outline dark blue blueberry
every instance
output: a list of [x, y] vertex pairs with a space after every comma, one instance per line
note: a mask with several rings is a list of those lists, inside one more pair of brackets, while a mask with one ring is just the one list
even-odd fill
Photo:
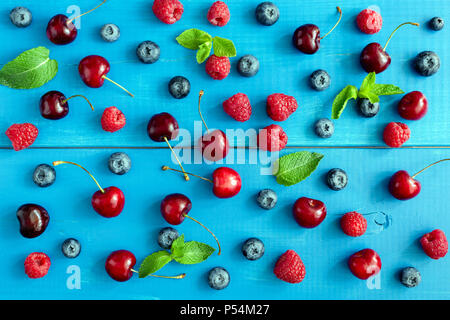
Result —
[[440, 66], [440, 59], [438, 55], [434, 52], [430, 51], [425, 51], [420, 53], [419, 53], [414, 60], [414, 65], [415, 69], [420, 75], [425, 76], [430, 76], [434, 74], [439, 70]]
[[257, 238], [251, 238], [247, 240], [243, 244], [242, 248], [242, 252], [245, 257], [249, 260], [257, 260], [263, 256], [265, 251], [264, 243], [259, 239]]
[[81, 245], [79, 241], [73, 238], [69, 238], [64, 241], [62, 245], [62, 251], [65, 257], [70, 258], [75, 258], [80, 254], [81, 250]]
[[212, 269], [211, 269], [208, 275], [208, 282], [210, 287], [217, 290], [221, 290], [225, 288], [229, 285], [230, 280], [230, 276], [227, 270], [221, 267], [216, 267]]
[[106, 41], [109, 42], [113, 42], [118, 40], [120, 36], [120, 30], [118, 26], [114, 24], [110, 23], [109, 24], [105, 24], [101, 29], [100, 33], [102, 38]]
[[148, 64], [150, 64], [154, 63], [159, 59], [160, 55], [160, 47], [155, 43], [151, 41], [144, 41], [138, 46], [136, 51], [137, 55], [141, 62]]
[[23, 7], [15, 7], [10, 13], [10, 19], [12, 23], [16, 26], [21, 28], [28, 27], [32, 22], [32, 15], [30, 11], [27, 8]]
[[188, 79], [182, 76], [174, 76], [170, 81], [168, 86], [170, 94], [176, 99], [181, 99], [187, 97], [190, 92], [191, 87], [190, 83]]
[[260, 207], [267, 210], [274, 208], [277, 202], [277, 196], [276, 192], [271, 189], [263, 189], [258, 193], [257, 198], [257, 202]]
[[331, 84], [331, 78], [329, 74], [324, 70], [319, 69], [313, 72], [309, 78], [311, 87], [315, 90], [318, 91], [322, 91], [328, 88]]
[[421, 275], [419, 271], [416, 268], [412, 267], [407, 267], [402, 270], [401, 275], [401, 283], [407, 287], [410, 288], [415, 287], [419, 285], [421, 281]]
[[170, 227], [166, 227], [166, 228], [161, 229], [158, 235], [158, 239], [157, 240], [160, 247], [164, 249], [170, 249], [172, 245], [173, 241], [179, 237], [179, 232], [175, 229]]
[[429, 21], [429, 25], [431, 29], [435, 31], [439, 31], [442, 30], [445, 24], [444, 19], [440, 17], [434, 17]]
[[369, 117], [367, 118], [373, 117], [378, 114], [379, 110], [379, 104], [378, 102], [374, 103], [371, 103], [369, 99], [364, 98], [360, 98], [359, 100], [358, 98], [358, 105], [360, 112], [364, 117]]
[[337, 191], [341, 190], [345, 188], [348, 182], [348, 177], [345, 171], [341, 169], [336, 168], [331, 170], [330, 170], [327, 175], [327, 185], [333, 190]]
[[111, 172], [118, 175], [123, 175], [127, 173], [131, 168], [131, 160], [127, 154], [123, 152], [116, 152], [111, 155], [108, 161], [108, 166]]
[[39, 164], [35, 169], [33, 173], [33, 179], [34, 183], [40, 187], [47, 187], [53, 184], [56, 178], [56, 173], [55, 169], [51, 166], [46, 164]]
[[252, 55], [246, 55], [242, 57], [241, 57], [237, 65], [237, 69], [240, 74], [245, 77], [251, 77], [255, 76], [258, 72], [260, 67], [260, 64], [258, 59]]
[[328, 138], [332, 136], [334, 132], [334, 125], [332, 121], [328, 119], [324, 118], [323, 119], [319, 119], [315, 124], [315, 132], [319, 137], [324, 138]]
[[263, 2], [258, 5], [255, 12], [256, 18], [259, 23], [266, 26], [270, 26], [274, 24], [278, 21], [280, 14], [278, 7], [273, 3], [271, 2]]

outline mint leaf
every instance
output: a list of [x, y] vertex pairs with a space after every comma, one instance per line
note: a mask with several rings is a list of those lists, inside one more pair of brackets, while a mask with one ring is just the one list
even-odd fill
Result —
[[28, 89], [37, 88], [42, 86], [51, 80], [56, 76], [58, 69], [58, 62], [49, 58], [50, 51], [44, 47], [39, 47], [25, 51], [13, 60], [4, 65], [0, 72], [0, 84], [15, 89]]
[[337, 95], [333, 102], [332, 107], [332, 114], [331, 118], [334, 119], [339, 119], [339, 118], [346, 106], [348, 101], [351, 99], [356, 99], [358, 96], [358, 90], [355, 86], [349, 85], [348, 85]]
[[139, 278], [144, 278], [151, 274], [155, 273], [157, 271], [172, 260], [171, 256], [170, 258], [170, 253], [166, 251], [158, 251], [145, 258], [141, 265], [139, 269]]
[[179, 44], [188, 49], [194, 50], [198, 50], [202, 44], [212, 41], [212, 37], [207, 33], [201, 30], [193, 28], [194, 29], [190, 29], [186, 30], [177, 37], [176, 40]]
[[196, 58], [198, 63], [200, 64], [202, 63], [209, 57], [212, 46], [212, 42], [208, 41], [200, 45], [200, 46], [197, 52]]
[[370, 91], [359, 91], [358, 93], [358, 97], [361, 98], [367, 98], [372, 103], [378, 103], [380, 101], [379, 96]]
[[372, 90], [373, 93], [379, 96], [386, 95], [390, 95], [403, 94], [404, 92], [403, 90], [398, 87], [394, 85], [388, 84], [375, 84]]
[[372, 72], [368, 74], [363, 81], [361, 86], [360, 91], [371, 91], [374, 85], [375, 85], [376, 77], [376, 73], [374, 72]]
[[207, 259], [215, 250], [215, 249], [208, 245], [203, 243], [194, 241], [190, 241], [185, 244], [182, 256], [173, 256], [174, 260], [182, 264], [195, 264], [200, 263]]
[[184, 235], [181, 235], [181, 236], [174, 240], [171, 247], [171, 253], [172, 251], [171, 258], [180, 257], [184, 255], [185, 246]]
[[313, 153], [306, 151], [302, 151], [289, 154], [282, 157], [278, 160], [278, 165], [274, 166], [274, 168], [277, 168], [277, 172], [274, 172], [278, 183], [286, 186], [290, 186], [298, 183], [305, 179], [313, 173], [316, 169], [319, 163], [324, 156], [321, 154], [313, 152]]
[[232, 41], [224, 38], [218, 37], [217, 36], [213, 38], [213, 46], [214, 54], [219, 57], [235, 57], [237, 53], [236, 54], [236, 49]]

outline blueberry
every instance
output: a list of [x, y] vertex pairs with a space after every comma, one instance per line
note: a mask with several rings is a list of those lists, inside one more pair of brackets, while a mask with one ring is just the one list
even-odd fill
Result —
[[445, 24], [444, 19], [439, 17], [434, 17], [429, 21], [429, 25], [432, 30], [437, 31], [442, 30]]
[[127, 154], [123, 152], [116, 152], [111, 155], [108, 161], [108, 166], [111, 172], [118, 175], [123, 175], [127, 173], [131, 168], [131, 160]]
[[314, 71], [309, 78], [311, 87], [315, 90], [318, 91], [322, 91], [328, 88], [331, 84], [331, 78], [329, 74], [324, 70], [319, 69], [319, 70]]
[[175, 229], [170, 227], [166, 227], [166, 228], [161, 229], [158, 235], [158, 239], [157, 240], [160, 247], [164, 249], [170, 249], [172, 245], [173, 241], [179, 237], [179, 232]]
[[334, 125], [332, 121], [328, 119], [324, 118], [323, 119], [319, 119], [315, 124], [315, 132], [319, 137], [324, 138], [328, 138], [332, 136], [334, 132]]
[[144, 41], [138, 46], [136, 51], [137, 55], [141, 62], [148, 64], [150, 64], [154, 63], [159, 59], [160, 55], [160, 47], [155, 43], [151, 41]]
[[439, 70], [440, 66], [440, 59], [438, 55], [434, 52], [430, 51], [425, 51], [420, 53], [419, 53], [414, 60], [414, 66], [416, 70], [420, 75], [425, 76], [430, 76], [434, 74]]
[[62, 244], [62, 251], [65, 257], [70, 258], [75, 258], [80, 254], [81, 250], [81, 245], [79, 241], [73, 238], [70, 238], [65, 240]]
[[407, 267], [402, 270], [401, 275], [401, 283], [407, 287], [410, 288], [415, 287], [419, 285], [421, 281], [421, 275], [419, 271], [416, 268], [412, 267]]
[[271, 189], [263, 189], [258, 193], [257, 198], [257, 202], [260, 207], [267, 210], [274, 208], [277, 202], [277, 196], [276, 192]]
[[341, 190], [345, 188], [348, 182], [348, 177], [345, 171], [341, 169], [336, 168], [331, 170], [330, 170], [327, 175], [327, 184], [330, 188], [331, 189], [337, 191]]
[[113, 42], [118, 40], [120, 36], [120, 30], [118, 26], [114, 24], [110, 23], [109, 24], [105, 24], [101, 29], [100, 33], [102, 38], [106, 41], [109, 42]]
[[242, 252], [245, 257], [249, 260], [257, 260], [263, 256], [265, 251], [264, 243], [259, 239], [257, 238], [251, 238], [247, 240], [243, 244], [242, 248]]
[[34, 183], [40, 187], [47, 187], [53, 184], [56, 178], [56, 173], [55, 169], [51, 166], [46, 164], [39, 164], [35, 169], [33, 173], [33, 179]]
[[181, 99], [187, 97], [190, 92], [191, 87], [190, 83], [188, 79], [182, 76], [176, 76], [171, 79], [168, 86], [170, 94], [176, 99]]
[[212, 269], [211, 269], [208, 275], [208, 282], [210, 287], [217, 290], [221, 290], [225, 288], [229, 285], [230, 280], [230, 276], [227, 270], [221, 267], [216, 267]]
[[367, 118], [373, 117], [378, 114], [379, 110], [379, 103], [371, 103], [369, 99], [364, 98], [360, 98], [357, 103], [361, 114], [365, 117], [369, 117]]
[[260, 64], [258, 59], [252, 55], [246, 55], [242, 57], [241, 57], [237, 65], [237, 69], [240, 74], [245, 77], [251, 77], [255, 76], [258, 72], [259, 70]]
[[274, 24], [278, 21], [280, 14], [278, 7], [273, 3], [271, 2], [263, 2], [258, 5], [255, 12], [256, 18], [259, 23], [266, 26], [270, 26]]
[[17, 27], [24, 28], [24, 27], [28, 27], [32, 22], [32, 15], [30, 11], [27, 8], [23, 7], [15, 7], [10, 13], [10, 19], [13, 24]]

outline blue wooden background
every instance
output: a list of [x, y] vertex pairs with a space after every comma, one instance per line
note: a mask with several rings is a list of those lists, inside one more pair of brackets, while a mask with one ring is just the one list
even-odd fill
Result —
[[[21, 91], [0, 87], [0, 127], [3, 132], [13, 123], [32, 122], [39, 128], [40, 134], [32, 148], [16, 153], [5, 135], [0, 136], [1, 211], [0, 248], [2, 253], [0, 299], [383, 299], [449, 299], [449, 257], [434, 262], [424, 254], [417, 239], [423, 234], [438, 227], [450, 234], [448, 187], [450, 172], [445, 163], [421, 175], [423, 190], [417, 198], [406, 202], [396, 201], [387, 191], [387, 181], [396, 170], [404, 169], [413, 173], [432, 162], [449, 156], [449, 74], [448, 25], [440, 32], [430, 32], [425, 23], [433, 16], [440, 15], [449, 20], [450, 1], [368, 1], [342, 0], [334, 4], [324, 0], [306, 1], [276, 0], [281, 12], [280, 22], [271, 27], [262, 27], [254, 19], [254, 9], [260, 1], [227, 1], [232, 15], [229, 24], [222, 28], [210, 26], [205, 15], [212, 1], [183, 1], [185, 11], [181, 20], [173, 25], [164, 25], [152, 14], [150, 0], [109, 1], [98, 11], [82, 18], [78, 38], [69, 46], [55, 46], [46, 39], [45, 27], [51, 17], [77, 4], [84, 12], [97, 4], [94, 0], [22, 1], [5, 0], [0, 3], [0, 38], [2, 45], [1, 63], [6, 63], [23, 51], [41, 45], [47, 46], [61, 67], [57, 77], [43, 88]], [[281, 125], [289, 136], [289, 147], [281, 154], [301, 150], [313, 150], [326, 155], [318, 169], [308, 180], [289, 188], [277, 185], [273, 176], [261, 175], [260, 166], [253, 164], [230, 165], [242, 175], [243, 189], [237, 197], [227, 200], [215, 199], [207, 182], [192, 180], [188, 184], [177, 175], [160, 171], [160, 166], [171, 162], [169, 150], [151, 148], [161, 146], [148, 140], [146, 129], [148, 119], [155, 113], [166, 111], [174, 115], [183, 128], [192, 131], [197, 119], [197, 91], [205, 90], [203, 110], [210, 127], [257, 129], [272, 123], [265, 113], [265, 99], [270, 93], [281, 92], [295, 96], [299, 102], [299, 110]], [[407, 121], [413, 135], [401, 150], [354, 148], [384, 145], [380, 134], [388, 122], [402, 120], [395, 111], [400, 96], [382, 98], [380, 114], [371, 120], [359, 116], [353, 102], [336, 123], [336, 134], [325, 141], [313, 135], [312, 125], [318, 118], [329, 117], [334, 96], [347, 84], [359, 86], [365, 74], [359, 65], [359, 53], [367, 43], [375, 41], [384, 44], [391, 31], [404, 20], [422, 23], [420, 28], [408, 26], [398, 32], [388, 47], [393, 62], [388, 70], [378, 76], [378, 83], [394, 83], [406, 91], [421, 90], [427, 97], [431, 106], [425, 118], [416, 122]], [[159, 214], [159, 203], [164, 196], [174, 192], [186, 193], [194, 202], [191, 214], [211, 228], [223, 243], [223, 254], [196, 266], [184, 266], [171, 263], [158, 273], [167, 275], [187, 272], [185, 280], [133, 279], [125, 283], [112, 281], [104, 271], [104, 260], [112, 250], [127, 249], [135, 253], [139, 264], [147, 254], [159, 249], [155, 239], [159, 229], [167, 225]], [[225, 81], [213, 81], [195, 61], [195, 53], [178, 46], [174, 37], [191, 26], [213, 34], [233, 39], [239, 55], [232, 59], [232, 72]], [[57, 167], [57, 182], [46, 190], [33, 185], [31, 175], [36, 164], [67, 160], [79, 162], [91, 170], [103, 186], [116, 185], [126, 194], [126, 205], [121, 217], [109, 220], [100, 217], [91, 208], [89, 200], [96, 187], [78, 168]], [[137, 96], [133, 99], [109, 83], [100, 89], [89, 89], [79, 80], [77, 63], [88, 54], [104, 55], [111, 63], [110, 78], [120, 82]], [[335, 23], [338, 16], [334, 5], [340, 5], [344, 14], [341, 25], [323, 41], [321, 50], [312, 57], [299, 53], [291, 45], [292, 32], [303, 23], [316, 23], [324, 33]], [[53, 122], [41, 118], [38, 107], [39, 97], [49, 90], [59, 90], [68, 95], [83, 94], [92, 100], [96, 109], [93, 113], [83, 100], [72, 100], [70, 115], [63, 120]], [[21, 237], [15, 211], [20, 205], [29, 202], [39, 203], [49, 210], [51, 221], [43, 236], [31, 240]], [[301, 195], [325, 201], [329, 214], [323, 224], [314, 230], [300, 229], [291, 216], [291, 205]], [[365, 247], [371, 247], [380, 254], [383, 264], [381, 276], [368, 282], [353, 278], [346, 265], [347, 256]], [[300, 285], [290, 285], [276, 279], [272, 272], [277, 257], [288, 249], [297, 250], [306, 265], [307, 275]], [[238, 91], [249, 95], [254, 111], [251, 120], [243, 124], [235, 122], [222, 111], [221, 102]], [[368, 215], [369, 233], [358, 239], [346, 237], [337, 223], [341, 215], [353, 209]], [[30, 280], [23, 274], [23, 260], [32, 251], [44, 251], [53, 259], [49, 274], [44, 279]], [[442, 65], [438, 74], [429, 78], [418, 77], [411, 67], [411, 60], [422, 50], [433, 50], [440, 54]], [[356, 15], [367, 6], [378, 6], [384, 19], [382, 32], [372, 36], [362, 34], [355, 25]], [[115, 105], [128, 117], [125, 128], [113, 134], [102, 131], [99, 123], [103, 108]], [[133, 160], [133, 168], [126, 176], [115, 176], [107, 170], [107, 158], [114, 151], [126, 151]], [[153, 40], [161, 46], [161, 59], [153, 65], [142, 65], [135, 55], [135, 47], [143, 40]], [[266, 255], [257, 262], [247, 261], [240, 252], [241, 243], [249, 237], [260, 237], [266, 244]], [[214, 266], [223, 266], [231, 273], [231, 285], [223, 291], [214, 291], [207, 286], [207, 271]], [[167, 82], [176, 74], [190, 78], [193, 91], [185, 100], [175, 100], [167, 92]], [[351, 181], [342, 192], [331, 192], [324, 183], [325, 172], [334, 167], [345, 168]], [[238, 57], [252, 53], [260, 59], [262, 69], [255, 78], [242, 78], [235, 69]], [[398, 280], [398, 270], [411, 264], [422, 272], [423, 282], [417, 289], [405, 289]], [[332, 87], [319, 94], [308, 87], [307, 80], [310, 73], [320, 67], [332, 75]], [[17, 5], [28, 7], [33, 13], [33, 24], [25, 29], [17, 29], [9, 21], [8, 12]], [[266, 212], [257, 206], [254, 199], [259, 189], [274, 188], [279, 193], [279, 203], [274, 210]], [[209, 234], [189, 220], [177, 227], [189, 239], [215, 244]], [[66, 237], [77, 237], [82, 243], [82, 254], [74, 260], [64, 258], [59, 248]], [[100, 27], [109, 21], [121, 27], [121, 39], [114, 43], [106, 43], [99, 36]], [[70, 265], [81, 270], [81, 289], [68, 289]], [[385, 212], [393, 222], [384, 230], [375, 223], [373, 212]], [[186, 169], [208, 176], [219, 165], [187, 165]]]

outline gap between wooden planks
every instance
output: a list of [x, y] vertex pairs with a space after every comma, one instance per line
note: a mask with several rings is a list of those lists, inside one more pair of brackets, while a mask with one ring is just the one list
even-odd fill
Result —
[[[285, 149], [450, 149], [450, 146], [406, 146], [398, 148], [393, 148], [386, 146], [286, 146]], [[32, 147], [26, 148], [36, 150], [43, 149], [41, 150], [50, 149], [113, 149], [169, 149], [168, 147], [160, 146], [95, 146], [70, 146], [66, 147]], [[257, 147], [243, 146], [237, 146], [231, 148], [238, 149], [258, 149]], [[173, 149], [198, 149], [198, 147], [173, 147]], [[12, 150], [12, 147], [0, 147], [0, 150]]]

